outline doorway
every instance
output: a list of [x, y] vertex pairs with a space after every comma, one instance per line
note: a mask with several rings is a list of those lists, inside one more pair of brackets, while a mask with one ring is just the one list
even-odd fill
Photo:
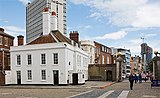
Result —
[[17, 84], [20, 85], [21, 83], [21, 71], [17, 71]]
[[107, 71], [106, 73], [107, 79], [106, 77], [106, 81], [112, 81], [112, 71]]
[[72, 77], [73, 79], [73, 85], [78, 85], [78, 73], [73, 73]]
[[54, 80], [54, 85], [59, 85], [59, 71], [57, 70], [53, 70], [53, 80], [54, 78], [53, 82]]

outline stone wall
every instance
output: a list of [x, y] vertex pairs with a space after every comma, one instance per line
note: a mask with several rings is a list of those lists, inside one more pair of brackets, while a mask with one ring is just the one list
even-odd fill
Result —
[[102, 81], [116, 81], [116, 65], [114, 64], [90, 64], [89, 67], [88, 72], [89, 80]]

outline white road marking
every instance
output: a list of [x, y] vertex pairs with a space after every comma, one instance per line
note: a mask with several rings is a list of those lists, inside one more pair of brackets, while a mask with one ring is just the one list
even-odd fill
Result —
[[127, 98], [129, 91], [124, 91], [126, 90], [122, 91], [121, 94], [116, 98]]
[[65, 97], [67, 98], [70, 98], [80, 95], [87, 93], [94, 91], [92, 90], [84, 92], [83, 92], [69, 97]]
[[143, 95], [142, 98], [156, 98], [156, 96], [147, 95]]
[[11, 94], [13, 93], [0, 93], [0, 94], [4, 95]]
[[110, 90], [112, 91], [109, 91], [98, 97], [99, 98], [104, 98], [108, 96], [109, 95], [114, 92], [114, 90]]

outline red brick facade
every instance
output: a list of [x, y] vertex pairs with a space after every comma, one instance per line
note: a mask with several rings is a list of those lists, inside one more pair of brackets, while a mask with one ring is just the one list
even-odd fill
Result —
[[24, 36], [20, 35], [18, 37], [17, 35], [18, 41], [18, 46], [25, 44], [24, 43]]
[[3, 28], [0, 28], [0, 85], [4, 85], [5, 83], [5, 77], [4, 70], [10, 70], [10, 51], [9, 53], [10, 46], [13, 46], [13, 43], [14, 37], [5, 33]]
[[76, 31], [72, 31], [74, 32], [70, 32], [70, 39], [76, 42], [77, 43], [79, 43], [79, 33]]
[[112, 58], [111, 53], [111, 49], [108, 47], [96, 42], [94, 42], [96, 47], [95, 52], [95, 63], [100, 64], [112, 64]]

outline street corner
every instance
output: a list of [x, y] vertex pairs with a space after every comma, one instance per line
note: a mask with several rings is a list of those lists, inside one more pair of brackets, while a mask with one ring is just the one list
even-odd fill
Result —
[[115, 82], [107, 84], [104, 86], [99, 87], [100, 89], [104, 89], [105, 88], [113, 85], [114, 84], [116, 83]]

